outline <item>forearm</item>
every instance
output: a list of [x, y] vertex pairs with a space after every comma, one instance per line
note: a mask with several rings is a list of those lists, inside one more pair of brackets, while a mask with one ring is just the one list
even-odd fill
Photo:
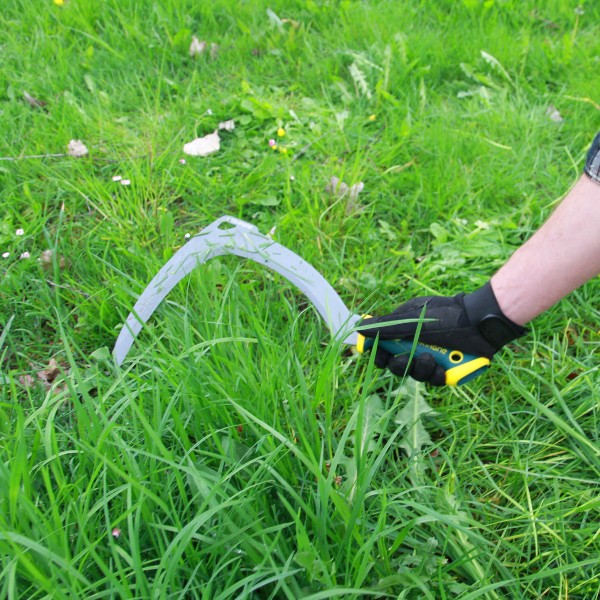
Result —
[[600, 273], [600, 184], [594, 181], [587, 175], [583, 175], [546, 222], [508, 261], [492, 278], [491, 284], [501, 309], [508, 318], [521, 325], [528, 322], [587, 281]]

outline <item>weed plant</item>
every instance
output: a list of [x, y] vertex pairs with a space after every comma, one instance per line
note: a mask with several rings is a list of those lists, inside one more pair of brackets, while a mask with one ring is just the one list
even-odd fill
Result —
[[[585, 153], [600, 123], [600, 8], [594, 2], [481, 0], [203, 2], [179, 1], [15, 0], [3, 6], [0, 75], [0, 403], [0, 599], [192, 598], [359, 598], [599, 598], [600, 511], [598, 280], [590, 282], [533, 323], [528, 336], [502, 353], [488, 374], [459, 389], [429, 389], [376, 370], [370, 356], [358, 357], [331, 338], [308, 301], [279, 276], [233, 256], [214, 259], [191, 274], [173, 291], [144, 329], [121, 369], [109, 357], [120, 326], [149, 280], [186, 239], [225, 213], [250, 221], [321, 270], [353, 310], [380, 314], [415, 295], [459, 293], [480, 286], [542, 222], [581, 172]], [[183, 155], [183, 144], [212, 132], [227, 119], [235, 120], [234, 131], [221, 131], [221, 151], [203, 158]], [[358, 196], [325, 192], [332, 177], [365, 187]], [[82, 139], [90, 153], [80, 159], [65, 154], [69, 140]], [[193, 36], [207, 43], [203, 53], [189, 56]]]

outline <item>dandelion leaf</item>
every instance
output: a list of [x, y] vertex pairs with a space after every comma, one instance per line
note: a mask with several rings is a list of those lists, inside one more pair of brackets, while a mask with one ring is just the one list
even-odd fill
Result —
[[421, 384], [408, 379], [398, 392], [407, 396], [408, 400], [404, 406], [397, 414], [394, 420], [398, 425], [404, 429], [404, 436], [399, 442], [399, 446], [403, 448], [409, 457], [417, 453], [425, 446], [433, 444], [431, 439], [421, 420], [423, 416], [434, 415], [435, 411], [431, 408], [425, 399]]

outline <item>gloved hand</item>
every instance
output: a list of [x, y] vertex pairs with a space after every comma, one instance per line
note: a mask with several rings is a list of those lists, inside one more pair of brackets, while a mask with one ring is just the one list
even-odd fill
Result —
[[[506, 318], [499, 306], [490, 283], [468, 295], [461, 294], [451, 297], [429, 296], [412, 299], [400, 306], [389, 315], [363, 319], [357, 331], [366, 337], [387, 340], [401, 339], [412, 340], [420, 324], [419, 343], [437, 346], [491, 359], [496, 352], [509, 342], [525, 334], [528, 330]], [[427, 382], [435, 386], [445, 385], [445, 369], [435, 362], [433, 355], [426, 353], [410, 361], [408, 353], [395, 356], [378, 347], [374, 363], [380, 368], [388, 368], [393, 373], [400, 376], [408, 375], [419, 381]], [[417, 320], [421, 318], [426, 319], [421, 322], [385, 325], [390, 322], [406, 319]], [[362, 325], [378, 326], [363, 330]]]

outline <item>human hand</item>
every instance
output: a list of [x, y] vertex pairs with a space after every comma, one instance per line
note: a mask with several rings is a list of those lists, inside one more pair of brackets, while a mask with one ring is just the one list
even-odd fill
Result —
[[[489, 283], [469, 295], [461, 294], [452, 297], [428, 296], [413, 299], [403, 304], [388, 315], [363, 319], [359, 325], [358, 332], [366, 338], [380, 340], [374, 363], [380, 368], [388, 368], [393, 374], [401, 376], [408, 375], [419, 381], [423, 381], [435, 386], [461, 384], [473, 378], [485, 370], [491, 358], [503, 346], [526, 332], [524, 328], [508, 319], [501, 310]], [[410, 353], [392, 354], [382, 347], [382, 342], [389, 340], [413, 340], [418, 332], [419, 352], [410, 360]], [[458, 359], [456, 368], [452, 366], [454, 353], [472, 355], [466, 366]], [[401, 320], [409, 321], [404, 323], [397, 323]], [[431, 352], [426, 351], [429, 345]]]

